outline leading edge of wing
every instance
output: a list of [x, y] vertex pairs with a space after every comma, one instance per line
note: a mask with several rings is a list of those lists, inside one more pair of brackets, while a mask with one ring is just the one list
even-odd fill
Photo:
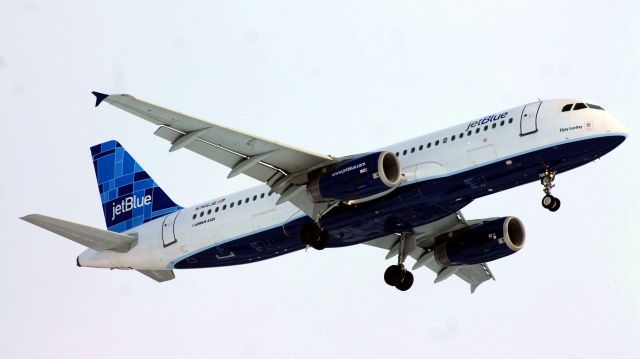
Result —
[[[293, 146], [285, 144], [232, 128], [207, 121], [159, 106], [127, 94], [107, 94], [96, 91], [91, 92], [96, 98], [95, 107], [97, 107], [104, 101], [110, 104], [142, 118], [159, 126], [166, 126], [175, 128], [175, 124], [181, 120], [194, 121], [192, 128], [179, 128], [179, 130], [185, 130], [189, 132], [200, 130], [208, 127], [236, 133], [280, 147], [309, 156], [316, 157], [319, 162], [336, 160], [332, 156], [319, 154]], [[168, 114], [168, 118], [163, 118], [163, 113]]]

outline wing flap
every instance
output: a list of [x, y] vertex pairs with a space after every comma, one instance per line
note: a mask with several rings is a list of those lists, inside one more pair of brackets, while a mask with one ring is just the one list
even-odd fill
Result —
[[100, 229], [39, 214], [31, 214], [20, 218], [25, 221], [52, 232], [92, 249], [99, 251], [108, 250], [113, 250], [119, 252], [126, 252], [137, 243], [137, 237], [132, 235], [118, 233]]
[[[197, 139], [184, 147], [206, 158], [213, 160], [230, 168], [234, 167], [239, 163], [247, 158], [247, 157], [201, 139]], [[270, 178], [279, 171], [264, 164], [260, 163], [243, 171], [243, 173], [262, 182], [266, 182]], [[180, 132], [162, 125], [156, 130], [154, 134], [172, 143], [182, 136]]]
[[456, 275], [470, 284], [471, 293], [474, 293], [477, 287], [482, 283], [490, 279], [495, 279], [489, 270], [486, 262], [481, 264], [460, 266], [462, 267], [455, 273]]

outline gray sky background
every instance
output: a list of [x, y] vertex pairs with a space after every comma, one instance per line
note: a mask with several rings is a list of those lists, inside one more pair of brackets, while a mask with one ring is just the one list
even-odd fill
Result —
[[[4, 232], [0, 254], [0, 358], [224, 357], [487, 357], [640, 358], [640, 247], [637, 229], [639, 215], [638, 110], [640, 87], [640, 4], [636, 1], [445, 1], [219, 1], [213, 2], [125, 1], [75, 1], [41, 2], [0, 0], [0, 163], [0, 223]], [[245, 266], [176, 272], [177, 279], [161, 285], [135, 272], [76, 268], [74, 259], [84, 248], [17, 219], [34, 211], [103, 228], [104, 224], [88, 146], [117, 138], [177, 202], [185, 206], [256, 184], [246, 177], [226, 181], [227, 168], [186, 151], [168, 154], [168, 144], [153, 135], [154, 126], [106, 104], [95, 110], [90, 90], [129, 93], [167, 107], [318, 152], [343, 155], [369, 150], [542, 98], [587, 97], [614, 113], [635, 132], [621, 147], [598, 161], [558, 177], [554, 194], [562, 199], [562, 209], [554, 215], [540, 207], [541, 187], [535, 183], [478, 200], [463, 211], [468, 218], [514, 215], [522, 219], [529, 235], [524, 250], [490, 265], [498, 281], [485, 283], [471, 296], [466, 283], [453, 279], [433, 285], [434, 274], [425, 268], [414, 272], [416, 281], [410, 292], [401, 293], [382, 282], [385, 252], [365, 246], [293, 254]]]

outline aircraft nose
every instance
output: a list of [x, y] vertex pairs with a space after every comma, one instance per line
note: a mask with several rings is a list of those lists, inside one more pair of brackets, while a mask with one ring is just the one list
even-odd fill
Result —
[[626, 127], [621, 121], [616, 118], [610, 115], [607, 122], [608, 132], [615, 133], [619, 133], [624, 135], [625, 137], [629, 135], [630, 131], [630, 128]]

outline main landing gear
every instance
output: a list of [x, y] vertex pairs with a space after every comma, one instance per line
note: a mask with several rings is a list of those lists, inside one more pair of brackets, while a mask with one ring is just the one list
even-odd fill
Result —
[[401, 233], [399, 241], [398, 264], [389, 266], [384, 274], [384, 280], [388, 285], [393, 286], [402, 291], [406, 291], [412, 286], [414, 279], [412, 273], [405, 268], [404, 264], [403, 264], [408, 254], [406, 250], [407, 239], [412, 234], [408, 233]]
[[544, 187], [543, 192], [544, 190], [545, 195], [542, 199], [541, 203], [544, 208], [549, 210], [553, 212], [557, 211], [560, 207], [561, 203], [559, 199], [551, 195], [551, 190], [555, 185], [552, 184], [555, 179], [556, 171], [549, 169], [551, 168], [546, 167], [541, 179], [541, 183]]
[[329, 238], [329, 235], [327, 231], [322, 229], [316, 222], [312, 222], [304, 225], [301, 231], [300, 237], [302, 242], [307, 245], [312, 247], [317, 250], [325, 249]]

